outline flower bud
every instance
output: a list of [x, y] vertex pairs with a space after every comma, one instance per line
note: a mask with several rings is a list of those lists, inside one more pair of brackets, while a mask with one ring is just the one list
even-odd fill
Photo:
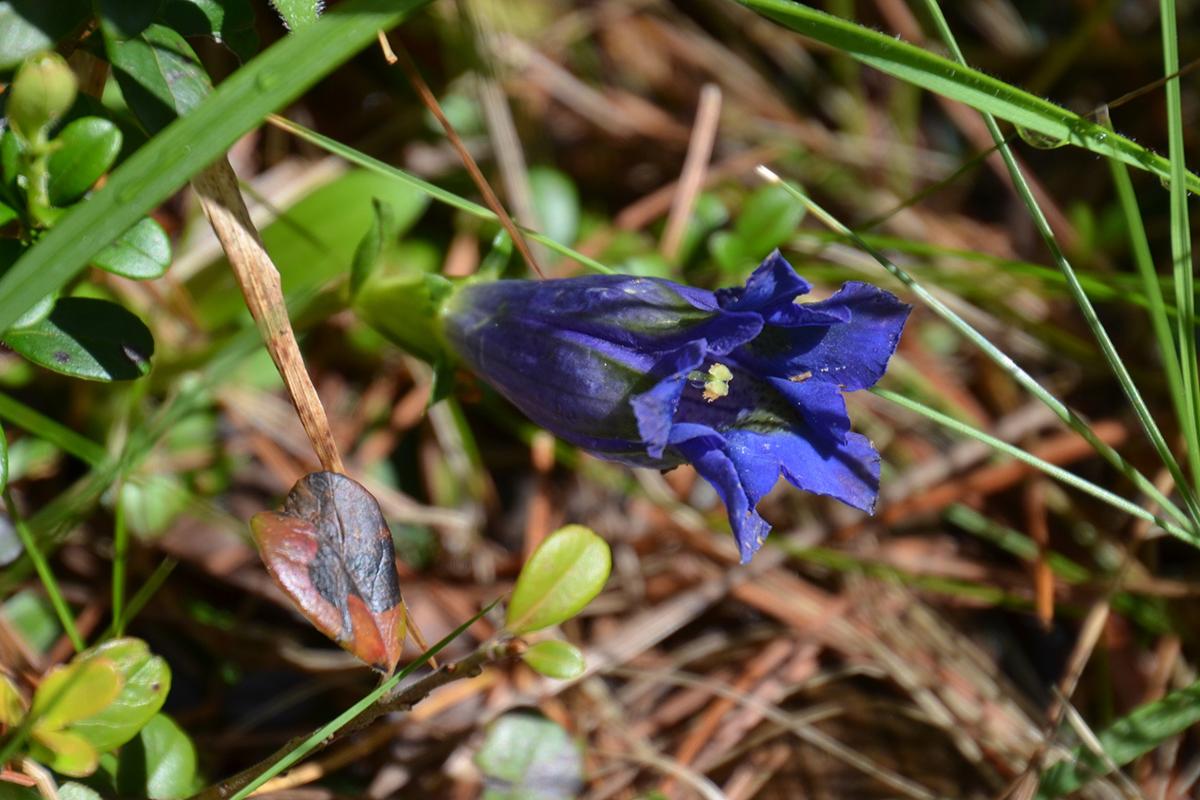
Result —
[[67, 63], [57, 52], [49, 51], [34, 55], [25, 61], [17, 73], [8, 91], [7, 112], [8, 121], [15, 132], [28, 142], [35, 142], [44, 135], [44, 131], [66, 113], [74, 102], [77, 91], [77, 79]]

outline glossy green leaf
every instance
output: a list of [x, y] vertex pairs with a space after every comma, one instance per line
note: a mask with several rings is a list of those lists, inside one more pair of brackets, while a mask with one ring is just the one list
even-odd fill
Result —
[[92, 774], [97, 768], [99, 761], [99, 754], [85, 739], [69, 730], [57, 729], [44, 730], [35, 726], [30, 745], [30, 753], [34, 759], [62, 774], [74, 777], [82, 777]]
[[117, 787], [123, 797], [144, 797], [153, 800], [172, 800], [188, 797], [198, 789], [196, 750], [190, 738], [169, 716], [160, 713], [154, 716], [135, 738], [120, 750], [117, 774]]
[[121, 690], [121, 676], [115, 664], [105, 659], [77, 660], [68, 664], [57, 667], [51, 671], [39, 685], [34, 694], [31, 713], [37, 718], [34, 724], [35, 730], [58, 730], [72, 723], [99, 713], [116, 699]]
[[531, 556], [518, 577], [507, 611], [507, 628], [518, 635], [558, 624], [574, 616], [598, 594], [606, 582], [611, 570], [611, 552], [606, 542], [587, 527], [577, 525], [569, 525], [548, 536]]
[[317, 21], [322, 7], [322, 0], [270, 0], [272, 4], [290, 30], [299, 30]]
[[392, 28], [430, 0], [349, 0], [339, 4], [312, 26], [280, 40], [260, 56], [222, 82], [209, 98], [138, 150], [110, 174], [105, 186], [75, 206], [0, 280], [0, 331], [6, 330], [34, 301], [62, 287], [101, 249], [224, 152], [239, 137], [257, 125], [267, 113], [281, 108], [368, 43], [373, 42], [378, 31]]
[[51, 203], [57, 206], [65, 206], [81, 198], [114, 163], [121, 149], [122, 135], [115, 123], [101, 117], [89, 116], [76, 119], [66, 125], [54, 140], [55, 149], [47, 161], [49, 175], [48, 192]]
[[583, 674], [586, 666], [583, 654], [578, 648], [567, 642], [556, 640], [546, 640], [531, 645], [521, 656], [522, 660], [541, 675], [561, 680], [571, 680]]
[[53, 48], [58, 41], [84, 23], [90, 14], [89, 0], [3, 0], [0, 4], [0, 71], [12, 70], [30, 55]]
[[68, 782], [58, 787], [58, 794], [59, 800], [103, 800], [102, 796], [92, 788], [76, 782]]
[[118, 275], [137, 280], [148, 280], [161, 277], [169, 267], [172, 255], [169, 237], [160, 225], [151, 217], [144, 217], [112, 243], [99, 252], [91, 262], [97, 267]]
[[804, 207], [781, 186], [774, 184], [769, 184], [759, 188], [750, 195], [736, 220], [734, 230], [746, 244], [757, 251], [755, 258], [756, 262], [789, 239], [803, 218], [805, 211]]
[[499, 717], [488, 728], [484, 742], [475, 759], [484, 776], [485, 781], [484, 800], [569, 800], [578, 796], [582, 788], [582, 756], [577, 745], [560, 725], [542, 716], [528, 712], [512, 712]]
[[714, 231], [729, 220], [729, 210], [717, 195], [706, 192], [698, 196], [694, 205], [680, 245], [677, 256], [679, 263], [686, 263], [695, 253], [700, 244]]
[[120, 38], [105, 30], [105, 46], [116, 78], [126, 102], [146, 130], [154, 134], [196, 107], [211, 92], [211, 83], [206, 72], [188, 43], [178, 32], [164, 25], [154, 23], [132, 38]]
[[[957, 101], [1039, 134], [1049, 141], [1063, 141], [1099, 155], [1111, 157], [1170, 181], [1170, 163], [1164, 157], [1109, 129], [1051, 102], [991, 76], [886, 34], [790, 0], [736, 0], [742, 4], [796, 32], [832, 47], [857, 60], [887, 74]], [[1186, 181], [1189, 191], [1200, 192], [1200, 176], [1187, 172]]]
[[229, 48], [244, 62], [250, 59], [258, 49], [259, 42], [255, 27], [254, 11], [248, 0], [166, 0], [161, 16], [162, 21], [184, 36], [208, 36]]
[[573, 244], [578, 234], [581, 212], [578, 190], [568, 176], [558, 170], [546, 167], [534, 167], [529, 170], [528, 177], [538, 224], [542, 233], [563, 244]]
[[100, 753], [112, 750], [133, 738], [162, 707], [171, 686], [171, 673], [165, 660], [152, 654], [146, 642], [133, 638], [122, 638], [108, 641], [89, 651], [85, 658], [105, 660], [113, 664], [122, 680], [121, 692], [100, 711], [74, 722], [70, 729], [87, 739]]
[[1106, 775], [1110, 771], [1109, 764], [1123, 766], [1168, 740], [1183, 733], [1200, 722], [1200, 681], [1170, 693], [1159, 700], [1139, 707], [1097, 734], [1104, 755], [1098, 755], [1090, 747], [1078, 746], [1068, 758], [1054, 765], [1043, 774], [1037, 798], [1059, 797], [1074, 791], [1090, 780]]
[[101, 299], [68, 297], [59, 299], [48, 317], [31, 327], [11, 330], [5, 334], [4, 341], [10, 348], [43, 367], [75, 377], [104, 381], [137, 379], [148, 372], [154, 348], [152, 336], [142, 321], [119, 305]]

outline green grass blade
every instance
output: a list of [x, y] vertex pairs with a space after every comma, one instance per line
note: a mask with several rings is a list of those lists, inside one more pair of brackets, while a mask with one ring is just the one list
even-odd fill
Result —
[[1051, 767], [1043, 776], [1037, 798], [1056, 798], [1078, 789], [1088, 781], [1108, 773], [1110, 763], [1122, 766], [1200, 722], [1200, 681], [1173, 692], [1159, 700], [1140, 707], [1123, 717], [1097, 735], [1104, 752], [1103, 757], [1088, 748], [1079, 747], [1065, 760]]
[[916, 401], [886, 389], [874, 388], [871, 392], [906, 409], [916, 413], [950, 430], [981, 442], [996, 450], [1019, 460], [1055, 479], [1092, 496], [1135, 517], [1155, 523], [1168, 532], [1194, 545], [1200, 545], [1200, 539], [1188, 531], [1107, 490], [1060, 467], [1031, 454], [1018, 447]]
[[0, 331], [6, 330], [19, 316], [47, 294], [60, 288], [83, 268], [91, 257], [187, 182], [189, 178], [221, 156], [240, 136], [257, 126], [267, 114], [282, 107], [373, 40], [379, 30], [389, 29], [430, 0], [351, 0], [332, 9], [317, 22], [288, 35], [239, 70], [191, 112], [169, 125], [111, 174], [105, 186], [69, 212], [0, 279]]
[[[278, 127], [350, 162], [380, 174], [389, 176], [419, 190], [433, 199], [485, 220], [497, 221], [496, 215], [486, 207], [466, 199], [391, 165], [370, 156], [290, 120], [276, 118], [271, 121]], [[586, 268], [602, 273], [612, 273], [611, 269], [597, 261], [543, 234], [518, 226], [528, 238], [558, 253], [574, 260]]]
[[101, 463], [107, 455], [104, 447], [90, 440], [58, 422], [23, 404], [5, 394], [0, 393], [0, 417], [36, 436], [49, 442], [69, 454], [94, 467]]
[[[1184, 431], [1192, 418], [1188, 408], [1178, 354], [1159, 275], [1154, 262], [1139, 206], [1128, 169], [1123, 163], [1110, 158], [1109, 163], [1119, 204], [1125, 219], [1130, 247], [1142, 285], [1142, 291], [1159, 351], [1164, 373], [1180, 427]], [[1200, 474], [1200, 448], [1188, 446], [1189, 467], [1193, 475]]]
[[26, 553], [34, 566], [61, 625], [71, 641], [76, 653], [83, 651], [86, 645], [75, 624], [74, 619], [63, 597], [53, 573], [37, 544], [25, 521], [19, 514], [10, 492], [6, 487], [3, 493], [4, 506], [10, 521], [16, 531]]
[[321, 742], [336, 733], [392, 690], [406, 677], [442, 650], [488, 612], [499, 601], [494, 601], [458, 627], [393, 676], [330, 722], [315, 732], [296, 748], [274, 763], [266, 770], [232, 796], [229, 800], [242, 800], [269, 780], [303, 758]]
[[[1122, 389], [1147, 437], [1174, 480], [1191, 516], [1194, 528], [1200, 529], [1200, 503], [1166, 440], [1090, 301], [1074, 270], [1060, 247], [1048, 222], [1025, 178], [993, 115], [983, 111], [983, 119], [1008, 170], [1018, 195], [1026, 206], [1052, 258], [1064, 276], [1068, 289]], [[943, 40], [959, 63], [965, 64], [964, 56], [936, 0], [926, 0], [925, 4]]]
[[[1097, 154], [1116, 159], [1166, 178], [1172, 173], [1167, 159], [1096, 123], [1046, 100], [988, 75], [879, 32], [790, 0], [736, 0], [742, 4], [794, 31], [833, 47], [882, 72], [1004, 119], [1024, 129], [1041, 134], [1052, 141], [1075, 145]], [[1200, 193], [1200, 176], [1187, 173], [1185, 186]]]
[[[1190, 520], [1168, 497], [1110, 446], [1099, 439], [1085, 421], [1058, 399], [964, 319], [927, 290], [908, 273], [896, 265], [872, 247], [802, 191], [765, 168], [760, 167], [760, 173], [769, 180], [777, 181], [806, 206], [812, 214], [837, 233], [847, 237], [914, 293], [917, 298], [981, 350], [1025, 389], [1051, 409], [1068, 427], [1080, 434], [1098, 453], [1166, 512], [1185, 526], [1190, 526]], [[1193, 544], [1200, 544], [1200, 538], [1173, 525], [1171, 533]]]
[[[1172, 258], [1178, 316], [1179, 353], [1185, 411], [1183, 426], [1194, 481], [1200, 487], [1200, 366], [1197, 362], [1197, 345], [1195, 333], [1195, 302], [1188, 204], [1188, 190], [1182, 121], [1180, 77], [1168, 78], [1165, 85], [1170, 163], [1170, 209]], [[1175, 75], [1179, 69], [1175, 0], [1161, 0], [1160, 6], [1164, 67], [1165, 76]]]

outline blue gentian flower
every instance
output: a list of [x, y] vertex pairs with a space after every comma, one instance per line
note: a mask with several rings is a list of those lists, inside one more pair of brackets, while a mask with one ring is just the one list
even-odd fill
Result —
[[873, 510], [879, 483], [879, 456], [867, 438], [851, 431], [842, 392], [869, 388], [882, 377], [911, 308], [884, 291], [865, 283], [849, 282], [827, 300], [806, 304], [795, 302], [811, 288], [776, 250], [754, 271], [744, 287], [707, 291], [661, 279], [620, 275], [599, 275], [547, 281], [505, 280], [464, 285], [449, 299], [443, 316], [447, 343], [467, 365], [540, 426], [595, 455], [634, 466], [668, 469], [688, 462], [714, 486], [726, 506], [744, 564], [758, 550], [770, 528], [755, 507], [781, 476], [800, 489], [832, 497], [868, 513]]

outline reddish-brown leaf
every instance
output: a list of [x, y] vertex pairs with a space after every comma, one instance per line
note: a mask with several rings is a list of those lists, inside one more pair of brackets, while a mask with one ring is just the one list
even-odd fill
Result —
[[339, 473], [317, 472], [304, 476], [291, 490], [280, 512], [260, 512], [251, 521], [251, 528], [268, 572], [319, 630], [371, 666], [390, 673], [400, 659], [406, 628], [406, 610], [401, 598], [392, 537], [375, 498], [357, 482]]

